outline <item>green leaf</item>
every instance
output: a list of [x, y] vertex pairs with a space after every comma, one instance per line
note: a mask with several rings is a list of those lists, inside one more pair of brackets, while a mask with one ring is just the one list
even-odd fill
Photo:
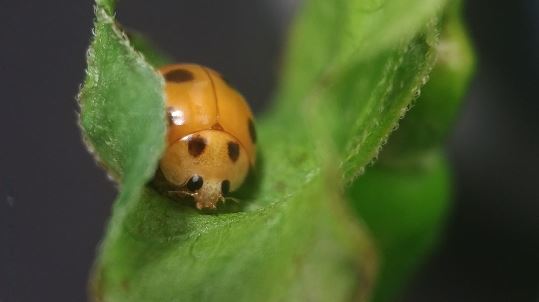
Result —
[[443, 18], [443, 26], [440, 41], [436, 47], [437, 53], [437, 62], [430, 76], [430, 80], [421, 93], [421, 97], [413, 109], [401, 123], [397, 132], [391, 138], [391, 143], [385, 147], [381, 160], [386, 164], [399, 165], [416, 162], [430, 153], [436, 151], [447, 137], [468, 87], [475, 65], [472, 48], [461, 18], [461, 1], [453, 1]]
[[451, 181], [449, 170], [440, 150], [452, 124], [473, 72], [474, 62], [471, 46], [463, 26], [460, 14], [460, 1], [454, 1], [448, 9], [444, 17], [440, 41], [437, 47], [437, 62], [431, 74], [431, 79], [424, 88], [417, 103], [402, 121], [398, 130], [391, 137], [388, 145], [384, 148], [376, 165], [352, 185], [348, 193], [358, 214], [362, 216], [372, 232], [380, 252], [381, 269], [374, 296], [376, 302], [394, 301], [408, 279], [435, 244], [442, 229], [449, 206]]
[[116, 8], [116, 0], [96, 0], [96, 3], [100, 8], [105, 10], [107, 14], [112, 15], [113, 15]]
[[[163, 82], [161, 78], [142, 56], [133, 50], [124, 34], [114, 24], [114, 20], [101, 9], [97, 9], [95, 39], [88, 53], [88, 63], [87, 76], [79, 97], [81, 108], [81, 123], [87, 140], [110, 172], [117, 178], [131, 175], [129, 171], [138, 170], [142, 167], [145, 172], [139, 176], [146, 179], [154, 172], [152, 167], [158, 159], [163, 149], [163, 141], [165, 129], [164, 124], [165, 115], [162, 109], [164, 105]], [[152, 164], [144, 164], [148, 159]]]
[[348, 0], [330, 1], [314, 0], [307, 2], [295, 23], [281, 85], [275, 107], [258, 121], [260, 161], [254, 174], [238, 195], [243, 200], [239, 206], [228, 205], [213, 213], [200, 212], [189, 206], [166, 198], [145, 185], [150, 180], [164, 146], [165, 124], [162, 79], [145, 60], [158, 64], [161, 57], [146, 44], [132, 43], [120, 31], [113, 17], [113, 1], [97, 1], [95, 36], [89, 51], [88, 74], [81, 92], [81, 124], [87, 140], [103, 164], [121, 183], [108, 230], [101, 247], [93, 278], [93, 296], [100, 301], [305, 301], [332, 301], [367, 300], [372, 286], [376, 264], [376, 254], [360, 220], [349, 209], [343, 193], [344, 184], [352, 181], [376, 155], [381, 146], [419, 91], [434, 63], [434, 48], [437, 44], [439, 12], [445, 3], [441, 0], [424, 0], [374, 1]]
[[379, 252], [380, 268], [373, 301], [379, 302], [394, 301], [409, 278], [436, 241], [442, 229], [444, 220], [449, 206], [450, 192], [450, 180], [445, 159], [436, 151], [428, 157], [422, 159], [423, 163], [413, 168], [406, 169], [381, 165], [377, 165], [369, 170], [351, 186], [348, 193], [356, 211], [362, 217], [371, 231]]
[[121, 221], [132, 205], [131, 200], [138, 198], [145, 183], [153, 175], [156, 164], [165, 147], [165, 122], [163, 84], [162, 79], [140, 54], [132, 49], [125, 35], [115, 26], [113, 18], [100, 7], [96, 7], [95, 38], [88, 52], [88, 66], [84, 85], [79, 96], [81, 111], [80, 122], [83, 129], [85, 140], [100, 162], [114, 179], [121, 180], [121, 192], [115, 205], [114, 214], [115, 218], [111, 222], [108, 233], [120, 232]]
[[438, 30], [437, 17], [445, 2], [439, 0], [419, 1], [411, 0], [389, 1], [352, 1], [342, 0], [338, 1], [310, 1], [300, 16], [300, 21], [291, 35], [291, 46], [279, 96], [281, 110], [295, 113], [306, 109], [313, 114], [307, 123], [309, 127], [320, 125], [316, 130], [332, 138], [330, 149], [326, 154], [339, 155], [345, 181], [349, 183], [364, 171], [364, 166], [375, 158], [386, 139], [426, 81], [435, 59], [434, 48], [437, 44]]

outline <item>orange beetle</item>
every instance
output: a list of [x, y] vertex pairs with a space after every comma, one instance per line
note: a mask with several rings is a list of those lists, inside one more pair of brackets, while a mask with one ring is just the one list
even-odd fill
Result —
[[165, 88], [167, 112], [169, 123], [167, 138], [167, 148], [160, 162], [160, 169], [166, 181], [178, 189], [173, 193], [194, 197], [197, 209], [216, 208], [217, 203], [224, 200], [224, 196], [240, 187], [247, 175], [250, 167], [254, 166], [256, 157], [256, 134], [251, 110], [243, 97], [234, 89], [229, 86], [219, 73], [209, 68], [194, 64], [177, 64], [163, 67], [159, 70], [166, 81]]

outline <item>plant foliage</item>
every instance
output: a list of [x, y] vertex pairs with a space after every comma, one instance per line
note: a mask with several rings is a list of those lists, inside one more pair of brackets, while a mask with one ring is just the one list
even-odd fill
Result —
[[[378, 257], [384, 264], [387, 254], [386, 238], [402, 237], [404, 231], [385, 226], [389, 219], [370, 214], [384, 210], [368, 199], [369, 193], [393, 184], [391, 179], [371, 180], [376, 184], [370, 191], [361, 189], [361, 178], [366, 166], [376, 158], [389, 135], [420, 92], [435, 64], [445, 2], [441, 0], [314, 0], [306, 1], [292, 29], [281, 82], [273, 108], [258, 119], [260, 164], [240, 193], [241, 206], [226, 206], [215, 212], [202, 212], [161, 195], [148, 186], [164, 148], [166, 131], [163, 88], [163, 80], [152, 65], [167, 62], [142, 37], [124, 34], [114, 17], [114, 0], [97, 0], [94, 37], [89, 50], [87, 76], [80, 94], [81, 124], [86, 141], [100, 162], [119, 183], [119, 193], [96, 264], [92, 280], [92, 294], [97, 301], [367, 301], [374, 284]], [[421, 229], [437, 226], [445, 208], [433, 206], [434, 210], [418, 211], [418, 217], [436, 217], [424, 221]], [[445, 186], [447, 181], [443, 175], [427, 187]], [[398, 204], [407, 211], [417, 204]], [[362, 208], [367, 214], [366, 224], [362, 223]], [[446, 191], [432, 198], [446, 197]], [[400, 261], [391, 261], [398, 269]]]

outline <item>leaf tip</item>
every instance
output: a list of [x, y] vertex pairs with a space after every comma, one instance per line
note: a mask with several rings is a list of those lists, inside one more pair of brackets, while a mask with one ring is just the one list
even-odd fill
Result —
[[115, 14], [114, 13], [116, 9], [116, 1], [114, 0], [96, 0], [96, 3], [99, 8], [103, 8], [109, 15]]

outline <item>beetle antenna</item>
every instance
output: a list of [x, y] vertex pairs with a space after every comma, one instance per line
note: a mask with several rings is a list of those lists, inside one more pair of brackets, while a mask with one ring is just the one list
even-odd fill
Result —
[[240, 199], [239, 199], [232, 197], [223, 197], [224, 201], [228, 201], [229, 200], [239, 204], [241, 202]]
[[186, 197], [187, 196], [195, 198], [194, 197], [198, 194], [180, 190], [172, 190], [167, 192], [169, 195], [173, 195]]

